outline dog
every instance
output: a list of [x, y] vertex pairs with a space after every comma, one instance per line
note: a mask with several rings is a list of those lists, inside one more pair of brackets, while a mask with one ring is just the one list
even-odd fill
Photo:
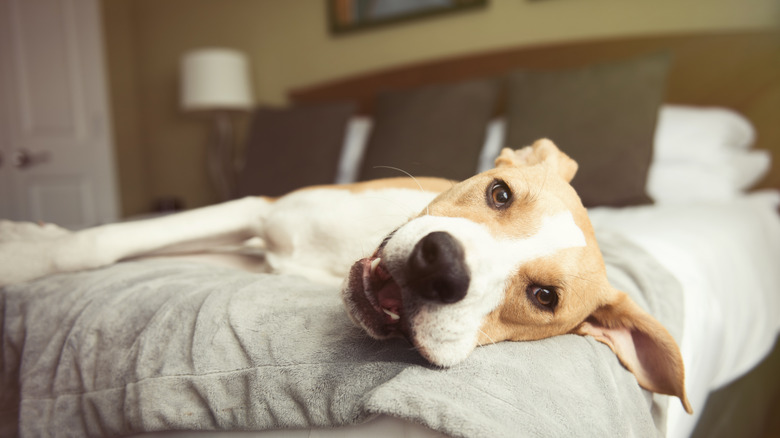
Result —
[[186, 254], [206, 256], [250, 270], [302, 275], [318, 282], [341, 284], [343, 301], [350, 318], [374, 339], [406, 337], [429, 363], [447, 368], [464, 360], [477, 346], [499, 342], [537, 340], [563, 334], [589, 335], [609, 346], [642, 387], [654, 392], [677, 396], [688, 413], [692, 412], [684, 387], [684, 368], [679, 348], [665, 328], [607, 280], [605, 266], [586, 210], [570, 183], [577, 170], [577, 163], [545, 138], [519, 150], [502, 149], [494, 168], [458, 183], [435, 178], [395, 178], [335, 186], [320, 186], [301, 189], [277, 199], [250, 197], [163, 217], [104, 225], [74, 233], [50, 224], [0, 223], [0, 285], [21, 282], [55, 273], [96, 268], [132, 258]]

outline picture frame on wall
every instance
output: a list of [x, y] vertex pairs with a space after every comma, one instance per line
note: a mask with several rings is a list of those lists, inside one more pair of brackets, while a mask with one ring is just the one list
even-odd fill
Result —
[[483, 8], [487, 5], [488, 0], [327, 0], [330, 30], [334, 34], [343, 34], [398, 23], [446, 14]]

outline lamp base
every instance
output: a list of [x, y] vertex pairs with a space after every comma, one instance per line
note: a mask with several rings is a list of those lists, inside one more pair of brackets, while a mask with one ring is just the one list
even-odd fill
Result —
[[214, 114], [215, 127], [213, 140], [209, 147], [207, 158], [207, 163], [208, 169], [211, 179], [220, 201], [226, 201], [235, 198], [237, 193], [237, 178], [235, 166], [235, 132], [231, 115], [229, 111], [216, 111]]

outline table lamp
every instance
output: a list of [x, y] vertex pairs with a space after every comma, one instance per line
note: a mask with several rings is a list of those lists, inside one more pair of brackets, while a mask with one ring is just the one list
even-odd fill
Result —
[[247, 57], [242, 53], [235, 50], [223, 48], [200, 48], [184, 53], [181, 64], [181, 105], [184, 110], [208, 112], [212, 115], [215, 123], [215, 133], [208, 152], [208, 169], [216, 190], [222, 201], [235, 197], [237, 165], [234, 127], [232, 117], [236, 111], [249, 111], [252, 106], [252, 96]]

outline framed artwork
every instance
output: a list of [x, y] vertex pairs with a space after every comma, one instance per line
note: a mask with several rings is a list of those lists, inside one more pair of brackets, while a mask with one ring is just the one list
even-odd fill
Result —
[[337, 34], [347, 33], [390, 24], [448, 13], [469, 10], [486, 6], [489, 0], [327, 0], [330, 29], [332, 33]]

